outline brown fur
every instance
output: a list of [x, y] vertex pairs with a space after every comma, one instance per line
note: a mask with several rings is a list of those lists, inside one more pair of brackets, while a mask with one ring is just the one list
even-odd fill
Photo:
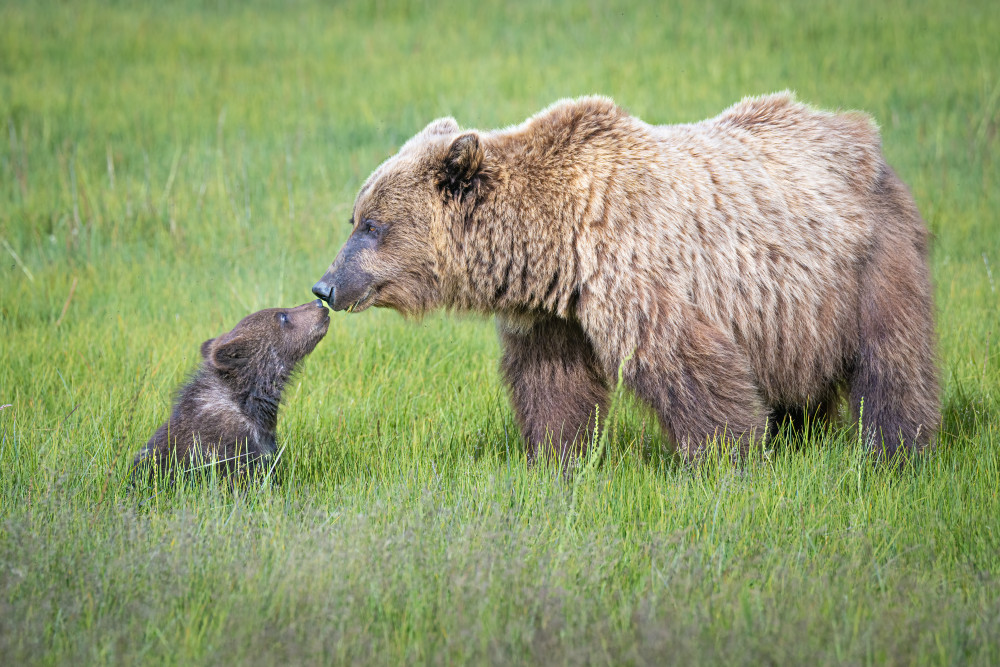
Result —
[[375, 304], [415, 315], [437, 307], [496, 314], [504, 352], [502, 368], [525, 437], [537, 448], [550, 436], [562, 451], [582, 443], [596, 405], [603, 405], [622, 361], [626, 383], [651, 406], [685, 455], [694, 460], [713, 436], [741, 444], [764, 435], [770, 418], [803, 415], [808, 406], [827, 413], [847, 386], [856, 412], [863, 398], [866, 435], [875, 451], [924, 447], [937, 427], [939, 411], [926, 228], [908, 191], [884, 160], [877, 128], [865, 114], [820, 112], [779, 94], [745, 100], [712, 119], [690, 125], [650, 126], [600, 97], [560, 102], [514, 128], [491, 132], [461, 131], [453, 119], [436, 120], [375, 171], [356, 197], [351, 237], [314, 291], [337, 309], [362, 310]]
[[180, 390], [168, 421], [160, 427], [136, 456], [133, 465], [133, 479], [151, 471], [168, 472], [173, 462], [187, 466], [218, 463], [224, 474], [253, 471], [275, 454], [277, 414], [283, 388], [299, 361], [311, 352], [328, 330], [329, 314], [321, 302], [315, 301], [292, 309], [267, 309], [249, 315], [227, 334], [205, 341], [201, 347], [203, 362], [191, 380]]

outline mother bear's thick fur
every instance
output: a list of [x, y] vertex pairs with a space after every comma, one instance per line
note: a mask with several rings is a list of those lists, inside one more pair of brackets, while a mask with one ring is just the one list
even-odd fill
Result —
[[682, 453], [694, 461], [714, 437], [742, 448], [774, 427], [768, 421], [830, 412], [846, 388], [856, 418], [863, 400], [863, 434], [874, 451], [891, 454], [901, 446], [917, 450], [929, 442], [940, 420], [932, 298], [927, 262], [928, 232], [909, 191], [883, 159], [877, 126], [864, 113], [827, 113], [802, 104], [786, 93], [744, 100], [714, 118], [695, 124], [651, 126], [599, 96], [559, 102], [516, 127], [492, 132], [462, 131], [452, 118], [435, 120], [372, 173], [355, 200], [350, 238], [314, 291], [337, 309], [362, 310], [374, 304], [414, 315], [438, 307], [495, 314], [503, 349], [502, 369], [523, 435], [536, 453], [550, 446], [562, 454], [585, 447], [596, 406], [605, 414], [610, 388], [621, 362], [627, 386], [652, 407]]

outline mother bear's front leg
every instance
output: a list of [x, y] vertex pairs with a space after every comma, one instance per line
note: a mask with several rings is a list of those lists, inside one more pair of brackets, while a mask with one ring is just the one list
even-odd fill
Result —
[[529, 448], [529, 460], [533, 461], [544, 455], [557, 455], [562, 462], [584, 451], [592, 438], [595, 412], [599, 409], [601, 418], [606, 416], [610, 390], [594, 350], [578, 324], [557, 318], [536, 321], [521, 327], [515, 326], [500, 318], [497, 324], [503, 351], [501, 371], [507, 384], [521, 433]]

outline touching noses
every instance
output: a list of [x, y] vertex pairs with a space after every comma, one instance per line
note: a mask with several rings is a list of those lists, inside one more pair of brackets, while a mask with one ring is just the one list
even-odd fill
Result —
[[334, 294], [334, 288], [322, 279], [313, 285], [312, 289], [312, 293], [329, 304]]

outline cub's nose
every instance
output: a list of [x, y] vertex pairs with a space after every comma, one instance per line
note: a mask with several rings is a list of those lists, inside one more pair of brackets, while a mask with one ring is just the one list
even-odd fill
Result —
[[323, 280], [321, 280], [312, 287], [313, 294], [320, 298], [320, 299], [329, 303], [333, 294], [333, 287], [329, 285]]
[[322, 300], [318, 299], [313, 302], [313, 304], [317, 307], [325, 310], [326, 308]]

